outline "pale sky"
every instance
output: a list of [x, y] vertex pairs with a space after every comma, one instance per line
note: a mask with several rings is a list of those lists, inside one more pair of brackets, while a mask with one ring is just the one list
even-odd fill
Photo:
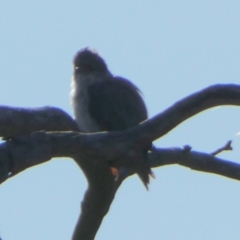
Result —
[[[1, 0], [0, 8], [0, 105], [26, 107], [39, 107], [49, 105], [59, 107], [72, 115], [69, 97], [73, 55], [82, 47], [90, 46], [98, 50], [114, 74], [123, 76], [134, 82], [142, 91], [151, 117], [160, 112], [187, 95], [216, 83], [233, 83], [240, 84], [240, 0], [164, 1], [95, 1], [30, 0], [14, 1]], [[240, 182], [215, 175], [193, 171], [179, 166], [166, 166], [154, 170], [157, 179], [151, 181], [150, 192], [146, 191], [142, 184], [136, 176], [128, 178], [121, 187], [97, 235], [95, 240], [144, 240], [148, 239], [175, 240], [240, 240]], [[84, 175], [71, 159], [54, 159], [46, 163], [27, 170], [0, 185], [0, 235], [3, 240], [47, 240], [52, 239], [63, 240], [70, 239], [80, 210], [80, 203], [87, 186]], [[218, 156], [233, 161], [240, 162], [240, 136], [235, 136], [240, 130], [240, 107], [218, 107], [197, 115], [182, 124], [154, 144], [159, 147], [181, 147], [188, 144], [196, 151], [211, 152], [224, 145], [228, 140], [232, 139], [234, 151], [222, 153]]]

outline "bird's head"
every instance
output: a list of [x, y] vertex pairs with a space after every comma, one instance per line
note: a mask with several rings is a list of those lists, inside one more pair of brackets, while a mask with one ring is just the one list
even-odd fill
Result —
[[75, 73], [87, 74], [99, 72], [104, 73], [109, 71], [105, 62], [96, 51], [90, 48], [85, 48], [83, 49], [79, 50], [76, 54], [73, 60], [74, 68]]

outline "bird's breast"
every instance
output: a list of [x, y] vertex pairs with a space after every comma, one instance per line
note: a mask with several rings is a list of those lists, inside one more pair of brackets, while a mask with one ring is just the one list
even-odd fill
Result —
[[79, 87], [78, 85], [73, 78], [71, 96], [72, 104], [74, 112], [74, 115], [79, 127], [81, 132], [96, 132], [100, 131], [100, 128], [89, 112], [89, 106], [90, 96], [89, 96], [87, 88], [89, 87], [88, 85], [83, 83]]

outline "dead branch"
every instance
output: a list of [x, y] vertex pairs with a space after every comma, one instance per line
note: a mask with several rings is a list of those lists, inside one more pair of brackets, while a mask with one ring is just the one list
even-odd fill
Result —
[[12, 137], [13, 136], [25, 134], [29, 134], [33, 132], [41, 130], [50, 131], [78, 131], [77, 123], [66, 113], [62, 110], [58, 108], [54, 107], [48, 107], [50, 106], [39, 108], [18, 108], [14, 107], [0, 106], [0, 136], [6, 138]]
[[231, 145], [232, 141], [231, 140], [229, 141], [222, 147], [218, 149], [211, 153], [211, 155], [215, 156], [220, 153], [224, 151], [234, 150], [233, 149]]
[[[121, 183], [114, 181], [107, 164], [108, 161], [114, 159], [117, 166], [133, 167], [133, 161], [130, 160], [142, 149], [151, 142], [167, 133], [185, 120], [202, 111], [215, 106], [224, 105], [240, 105], [240, 85], [215, 85], [194, 94], [178, 102], [157, 116], [133, 128], [120, 132], [116, 132], [89, 134], [82, 134], [74, 132], [63, 133], [59, 132], [46, 133], [42, 132], [37, 132], [30, 135], [15, 137], [12, 136], [23, 134], [27, 134], [39, 130], [51, 131], [64, 130], [77, 130], [76, 123], [68, 116], [61, 116], [66, 114], [58, 110], [55, 116], [55, 108], [35, 109], [25, 109], [0, 107], [0, 135], [11, 140], [0, 145], [0, 183], [22, 171], [30, 167], [47, 161], [54, 157], [70, 157], [74, 159], [82, 169], [88, 180], [89, 185], [82, 204], [82, 212], [78, 222], [74, 233], [73, 240], [82, 239], [93, 239], [100, 225], [103, 218], [107, 213], [116, 192]], [[240, 165], [220, 159], [208, 154], [193, 152], [189, 146], [182, 149], [159, 149], [149, 154], [149, 160], [152, 167], [157, 167], [170, 164], [179, 164], [199, 171], [213, 173], [235, 179], [240, 180]], [[64, 124], [62, 125], [62, 119], [64, 119]]]
[[211, 154], [208, 154], [200, 152], [192, 151], [188, 153], [184, 152], [184, 149], [178, 148], [171, 149], [159, 149], [149, 154], [149, 160], [153, 168], [167, 165], [176, 164], [186, 167], [190, 168], [190, 169], [207, 173], [212, 173], [233, 179], [240, 180], [240, 164], [226, 160], [222, 159], [216, 157]]
[[[27, 167], [47, 161], [52, 158], [60, 155], [74, 157], [85, 174], [88, 180], [89, 185], [82, 203], [81, 214], [76, 227], [73, 239], [93, 239], [101, 223], [103, 218], [107, 213], [114, 198], [116, 191], [121, 183], [116, 182], [107, 165], [108, 153], [110, 153], [110, 157], [116, 158], [129, 159], [129, 144], [132, 140], [132, 136], [125, 133], [121, 141], [119, 137], [112, 141], [108, 140], [113, 138], [110, 133], [102, 134], [56, 133], [51, 133], [37, 132], [29, 136], [21, 137], [2, 144], [5, 147], [0, 148], [1, 170], [10, 168], [1, 167], [10, 162], [14, 167], [11, 171], [13, 176], [22, 169], [23, 170], [22, 166]], [[184, 149], [158, 149], [149, 154], [149, 160], [152, 167], [157, 167], [172, 164], [178, 164], [198, 171], [216, 174], [230, 178], [240, 180], [240, 165], [232, 162], [217, 158], [210, 154], [188, 151]], [[21, 160], [24, 164], [18, 164]], [[91, 148], [97, 151], [90, 151]], [[68, 146], [63, 149], [64, 145]], [[116, 148], [116, 152], [112, 150]], [[79, 149], [77, 153], [75, 149]], [[4, 163], [1, 159], [5, 159]], [[9, 176], [5, 176], [6, 180]], [[121, 135], [120, 131], [118, 134]]]
[[177, 102], [167, 109], [161, 113], [152, 118], [150, 121], [146, 121], [141, 124], [144, 125], [143, 129], [139, 130], [139, 134], [145, 134], [145, 138], [155, 140], [165, 135], [166, 134], [185, 120], [203, 111], [213, 107], [220, 106], [229, 105], [240, 106], [240, 85], [230, 84], [219, 84], [211, 86], [193, 94]]

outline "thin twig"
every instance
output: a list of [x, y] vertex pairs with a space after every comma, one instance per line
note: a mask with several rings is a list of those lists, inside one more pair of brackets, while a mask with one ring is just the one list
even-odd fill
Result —
[[224, 151], [228, 151], [233, 150], [232, 145], [231, 147], [232, 140], [229, 140], [224, 146], [218, 149], [211, 153], [211, 155], [215, 156], [220, 153]]

